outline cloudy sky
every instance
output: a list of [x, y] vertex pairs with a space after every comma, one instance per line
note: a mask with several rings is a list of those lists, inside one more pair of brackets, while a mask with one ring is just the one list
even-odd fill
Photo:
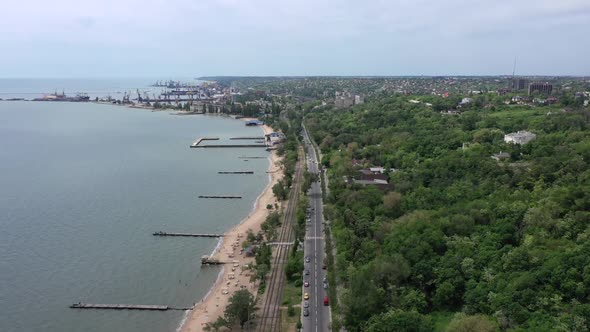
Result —
[[0, 22], [0, 77], [156, 77], [218, 75], [497, 75], [512, 73], [513, 60], [517, 57], [517, 74], [562, 75], [590, 75], [590, 0], [284, 0], [11, 0], [3, 4]]

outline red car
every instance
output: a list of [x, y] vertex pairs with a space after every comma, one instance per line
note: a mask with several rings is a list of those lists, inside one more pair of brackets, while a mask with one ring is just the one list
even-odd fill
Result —
[[327, 306], [329, 305], [329, 301], [328, 296], [325, 296], [324, 299], [324, 305]]

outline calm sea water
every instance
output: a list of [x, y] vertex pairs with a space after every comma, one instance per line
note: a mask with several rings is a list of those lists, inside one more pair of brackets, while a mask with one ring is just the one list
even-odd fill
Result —
[[[242, 121], [212, 116], [174, 116], [167, 113], [96, 104], [0, 101], [0, 331], [175, 331], [185, 313], [179, 311], [157, 312], [76, 310], [67, 308], [73, 302], [157, 304], [188, 307], [207, 293], [217, 276], [219, 268], [200, 266], [200, 256], [211, 252], [217, 244], [217, 239], [183, 238], [160, 238], [150, 235], [155, 231], [220, 233], [238, 223], [251, 209], [257, 197], [268, 182], [266, 159], [252, 159], [246, 162], [237, 157], [244, 155], [267, 156], [267, 152], [255, 149], [189, 149], [189, 144], [198, 136], [215, 136], [227, 139], [232, 136], [261, 136], [260, 128], [245, 127]], [[197, 199], [198, 194], [241, 194], [245, 199], [231, 201]], [[218, 170], [254, 170], [256, 175], [217, 175]]]

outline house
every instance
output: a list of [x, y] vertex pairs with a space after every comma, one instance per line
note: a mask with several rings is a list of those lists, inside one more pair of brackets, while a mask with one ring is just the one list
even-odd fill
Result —
[[499, 152], [501, 153], [494, 154], [490, 157], [493, 159], [497, 161], [502, 161], [502, 160], [510, 158], [510, 154], [505, 152]]
[[266, 141], [273, 144], [273, 145], [277, 144], [286, 140], [286, 136], [283, 133], [279, 132], [273, 132], [265, 135], [266, 139]]
[[536, 138], [536, 134], [526, 131], [519, 131], [515, 133], [506, 134], [504, 137], [504, 140], [506, 143], [523, 145], [528, 143]]
[[473, 100], [474, 99], [470, 98], [467, 97], [462, 99], [459, 105], [465, 105], [469, 104], [473, 102]]
[[440, 112], [440, 114], [445, 115], [460, 115], [460, 111], [452, 109], [451, 110], [443, 111]]

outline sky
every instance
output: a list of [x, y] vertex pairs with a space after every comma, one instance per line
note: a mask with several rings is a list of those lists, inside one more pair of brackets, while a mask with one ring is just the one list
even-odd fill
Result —
[[504, 75], [512, 73], [515, 57], [517, 75], [590, 75], [590, 0], [292, 0], [14, 0], [3, 3], [0, 24], [0, 78], [160, 77], [192, 77], [220, 75], [245, 76], [372, 75]]

